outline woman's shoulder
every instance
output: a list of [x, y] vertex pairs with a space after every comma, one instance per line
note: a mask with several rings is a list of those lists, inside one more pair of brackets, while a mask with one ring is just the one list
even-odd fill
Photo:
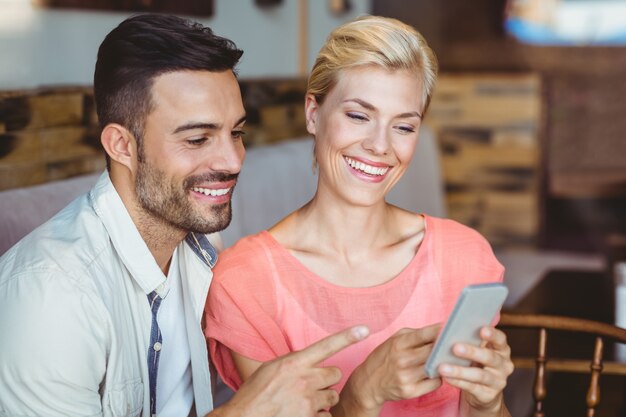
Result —
[[470, 266], [480, 269], [488, 269], [501, 270], [502, 266], [496, 258], [490, 244], [486, 238], [473, 228], [462, 224], [454, 220], [441, 218], [427, 217], [427, 234], [429, 230], [433, 233], [433, 247], [440, 264], [446, 269], [452, 268], [456, 266], [460, 270]]
[[449, 249], [456, 247], [467, 248], [467, 246], [477, 246], [481, 248], [486, 246], [490, 248], [489, 244], [485, 237], [476, 230], [455, 220], [444, 218], [426, 216], [427, 232], [430, 229], [437, 238], [438, 244], [442, 245]]
[[472, 228], [450, 219], [429, 218], [428, 224], [434, 225], [434, 250], [438, 265], [444, 276], [449, 278], [458, 283], [462, 282], [466, 284], [484, 282], [502, 281], [504, 268], [497, 259], [488, 240], [477, 231]]
[[255, 270], [262, 266], [262, 260], [265, 256], [271, 239], [269, 235], [265, 230], [256, 234], [243, 237], [234, 244], [218, 254], [218, 259], [213, 271], [215, 276], [219, 278], [230, 275], [233, 273], [240, 274], [243, 272]]

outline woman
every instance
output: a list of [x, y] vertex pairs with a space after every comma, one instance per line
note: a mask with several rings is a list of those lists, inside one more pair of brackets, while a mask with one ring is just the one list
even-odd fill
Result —
[[405, 172], [417, 145], [419, 128], [433, 89], [437, 68], [435, 57], [423, 38], [413, 28], [393, 19], [367, 16], [345, 24], [332, 33], [319, 54], [309, 79], [305, 104], [307, 129], [315, 138], [315, 156], [319, 169], [318, 189], [312, 200], [268, 230], [243, 239], [220, 256], [206, 308], [206, 331], [213, 360], [225, 382], [235, 389], [264, 362], [307, 346], [325, 336], [355, 324], [368, 325], [370, 337], [323, 362], [342, 369], [340, 403], [332, 410], [334, 415], [357, 416], [458, 416], [508, 416], [501, 392], [512, 369], [509, 350], [504, 333], [491, 327], [482, 329], [483, 347], [457, 345], [454, 352], [475, 362], [475, 367], [440, 366], [441, 379], [427, 379], [423, 367], [442, 323], [446, 320], [462, 288], [468, 284], [502, 280], [503, 270], [486, 241], [474, 231], [455, 222], [409, 212], [386, 203], [385, 196]]

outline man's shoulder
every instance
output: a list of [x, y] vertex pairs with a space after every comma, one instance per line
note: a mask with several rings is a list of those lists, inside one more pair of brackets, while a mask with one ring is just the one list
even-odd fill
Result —
[[58, 276], [68, 280], [83, 281], [93, 274], [94, 261], [105, 253], [110, 245], [106, 230], [88, 202], [88, 197], [85, 195], [67, 206], [49, 220], [23, 238], [0, 258], [0, 287], [6, 285], [7, 281], [15, 279], [34, 279], [44, 276]]

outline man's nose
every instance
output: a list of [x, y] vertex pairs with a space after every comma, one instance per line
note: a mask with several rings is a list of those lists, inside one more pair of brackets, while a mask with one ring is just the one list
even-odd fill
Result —
[[209, 157], [210, 163], [210, 168], [212, 171], [223, 172], [234, 174], [239, 173], [241, 169], [245, 155], [245, 149], [241, 141], [234, 141], [232, 137], [229, 135], [220, 138], [218, 146], [210, 150], [211, 154]]

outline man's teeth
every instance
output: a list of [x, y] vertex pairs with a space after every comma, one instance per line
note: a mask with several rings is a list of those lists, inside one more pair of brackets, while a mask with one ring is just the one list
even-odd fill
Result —
[[352, 159], [348, 157], [345, 157], [346, 160], [351, 167], [371, 175], [381, 176], [385, 174], [389, 169], [389, 167], [374, 167]]
[[230, 188], [222, 189], [210, 189], [197, 187], [193, 187], [192, 190], [196, 192], [201, 193], [207, 196], [222, 196], [226, 194], [230, 191]]

